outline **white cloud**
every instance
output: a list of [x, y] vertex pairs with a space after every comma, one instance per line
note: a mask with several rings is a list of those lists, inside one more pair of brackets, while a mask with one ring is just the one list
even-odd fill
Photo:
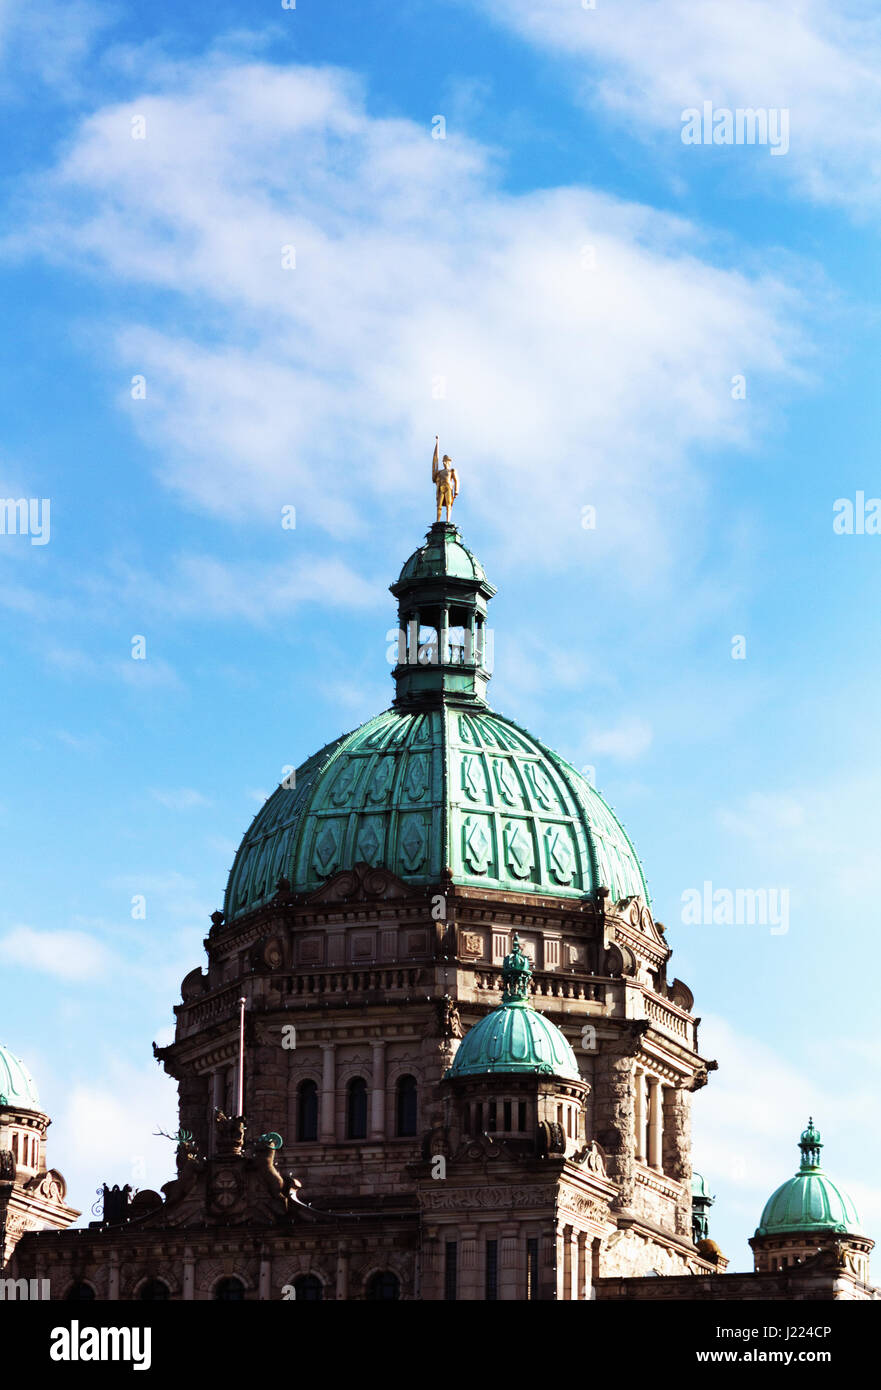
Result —
[[599, 730], [591, 734], [588, 747], [591, 753], [605, 754], [625, 760], [635, 759], [648, 749], [652, 743], [653, 733], [651, 726], [646, 720], [636, 717], [628, 717], [623, 719], [616, 725], [605, 730]]
[[[681, 111], [710, 100], [716, 108], [785, 108], [790, 111], [791, 145], [787, 155], [770, 159], [767, 149], [736, 148], [723, 151], [733, 177], [742, 177], [747, 164], [752, 173], [791, 181], [810, 199], [857, 207], [878, 204], [881, 128], [875, 115], [881, 98], [881, 29], [873, 0], [858, 0], [837, 9], [817, 0], [745, 0], [733, 7], [727, 0], [666, 0], [620, 0], [588, 10], [568, 0], [477, 0], [478, 7], [540, 48], [560, 56], [583, 102], [608, 113], [632, 135], [646, 139], [659, 135], [674, 148], [681, 143]], [[696, 168], [711, 151], [696, 147], [687, 151]]]
[[[370, 116], [358, 85], [346, 73], [215, 59], [153, 74], [130, 104], [102, 109], [83, 124], [57, 169], [42, 175], [7, 254], [38, 254], [127, 288], [133, 284], [176, 293], [172, 312], [132, 324], [131, 313], [102, 354], [116, 353], [122, 398], [134, 424], [159, 456], [162, 476], [186, 501], [231, 521], [256, 516], [273, 521], [284, 504], [297, 506], [297, 528], [355, 538], [377, 513], [429, 502], [429, 459], [435, 429], [460, 467], [465, 522], [471, 506], [495, 523], [509, 555], [551, 565], [571, 557], [617, 566], [634, 586], [666, 565], [704, 506], [697, 451], [747, 444], [761, 420], [729, 394], [733, 374], [786, 379], [804, 348], [796, 320], [801, 302], [777, 276], [712, 266], [710, 248], [688, 223], [575, 186], [515, 195], [500, 192], [489, 153], [461, 137], [432, 141], [428, 125]], [[254, 608], [223, 568], [205, 574], [201, 588]], [[341, 568], [312, 576], [314, 589], [351, 592], [351, 574]], [[138, 372], [147, 378], [148, 397], [131, 401], [126, 383]], [[145, 115], [147, 139], [131, 140], [131, 115]], [[583, 530], [581, 508], [597, 506], [596, 530]], [[295, 246], [296, 269], [282, 268], [282, 247]], [[535, 553], [538, 532], [554, 538]]]
[[0, 957], [11, 964], [77, 982], [98, 978], [108, 973], [112, 958], [100, 942], [83, 932], [63, 930], [53, 931], [38, 931], [23, 924], [10, 929], [0, 941]]
[[70, 1203], [82, 1209], [81, 1226], [93, 1218], [90, 1209], [97, 1186], [103, 1182], [157, 1190], [175, 1176], [175, 1145], [155, 1134], [160, 1128], [171, 1134], [177, 1131], [176, 1090], [174, 1082], [153, 1064], [148, 1068], [137, 1068], [120, 1061], [108, 1063], [105, 1075], [87, 1081], [65, 1078], [65, 1106], [54, 1118], [50, 1141], [50, 1163], [60, 1169], [68, 1183]]

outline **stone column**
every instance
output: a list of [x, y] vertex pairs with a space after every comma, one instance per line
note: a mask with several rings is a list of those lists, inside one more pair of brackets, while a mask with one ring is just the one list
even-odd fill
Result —
[[634, 1117], [634, 1064], [631, 1056], [613, 1054], [607, 1080], [601, 1083], [606, 1100], [609, 1129], [600, 1138], [610, 1157], [610, 1175], [620, 1184], [620, 1195], [615, 1205], [619, 1209], [629, 1208], [633, 1202], [635, 1182], [633, 1147]]
[[386, 1099], [385, 1078], [385, 1042], [380, 1040], [372, 1042], [372, 1081], [370, 1119], [368, 1137], [372, 1140], [381, 1140], [385, 1138], [386, 1127], [385, 1120], [385, 1103]]
[[348, 1299], [349, 1258], [346, 1250], [340, 1244], [337, 1254], [336, 1277], [336, 1299], [341, 1302]]
[[567, 1283], [566, 1297], [572, 1301], [578, 1301], [579, 1297], [580, 1264], [579, 1257], [579, 1233], [574, 1227], [570, 1227], [568, 1233], [567, 1256], [569, 1267], [569, 1277]]
[[645, 1143], [646, 1121], [645, 1098], [645, 1075], [642, 1069], [637, 1067], [635, 1071], [634, 1090], [635, 1159], [639, 1162], [645, 1162]]
[[319, 1140], [324, 1143], [333, 1143], [336, 1137], [335, 1063], [334, 1043], [321, 1043], [323, 1059], [322, 1084], [319, 1111]]
[[563, 1228], [559, 1227], [556, 1233], [556, 1265], [555, 1269], [556, 1277], [556, 1290], [555, 1295], [557, 1302], [565, 1299], [566, 1250], [567, 1244]]
[[119, 1301], [119, 1258], [118, 1251], [111, 1247], [109, 1254], [108, 1287], [108, 1301]]
[[579, 1272], [577, 1298], [580, 1302], [590, 1300], [591, 1286], [591, 1241], [586, 1232], [578, 1232], [578, 1250]]
[[669, 1087], [666, 1091], [663, 1155], [664, 1172], [682, 1184], [682, 1194], [676, 1204], [676, 1223], [678, 1234], [690, 1237], [692, 1230], [692, 1206], [691, 1193], [692, 1171], [691, 1148], [691, 1093], [683, 1087]]
[[260, 1251], [260, 1257], [258, 1281], [258, 1301], [268, 1301], [272, 1298], [271, 1281], [271, 1260], [265, 1249]]
[[193, 1301], [195, 1296], [195, 1262], [191, 1246], [185, 1246], [183, 1255], [182, 1300], [187, 1301]]
[[658, 1078], [648, 1077], [649, 1095], [648, 1118], [649, 1129], [648, 1134], [648, 1160], [650, 1167], [662, 1172], [663, 1112], [663, 1089]]

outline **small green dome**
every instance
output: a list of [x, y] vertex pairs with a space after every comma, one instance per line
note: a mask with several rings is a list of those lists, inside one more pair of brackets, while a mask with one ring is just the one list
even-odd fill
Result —
[[4, 1046], [0, 1045], [0, 1106], [5, 1106], [28, 1110], [40, 1110], [39, 1098], [35, 1084], [23, 1062]]
[[760, 1236], [805, 1233], [833, 1233], [862, 1235], [860, 1220], [854, 1204], [848, 1195], [836, 1186], [820, 1166], [821, 1136], [811, 1121], [798, 1142], [803, 1156], [799, 1171], [776, 1190], [765, 1205], [756, 1234]]
[[415, 579], [450, 577], [459, 579], [486, 581], [486, 574], [479, 560], [467, 549], [455, 527], [449, 525], [444, 527], [436, 526], [429, 531], [425, 544], [417, 549], [404, 564], [397, 582]]
[[512, 953], [505, 959], [502, 972], [505, 986], [502, 1003], [471, 1028], [460, 1045], [447, 1077], [509, 1073], [550, 1075], [577, 1081], [581, 1079], [577, 1061], [568, 1040], [555, 1024], [533, 1008], [529, 998], [529, 979], [532, 969], [515, 934]]

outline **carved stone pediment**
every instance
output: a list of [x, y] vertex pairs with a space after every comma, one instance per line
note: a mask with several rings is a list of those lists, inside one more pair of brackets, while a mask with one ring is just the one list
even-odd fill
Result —
[[358, 863], [350, 870], [343, 870], [335, 874], [324, 884], [307, 897], [307, 903], [402, 899], [412, 895], [412, 891], [396, 875], [381, 867], [371, 868], [367, 863]]
[[632, 931], [636, 931], [656, 945], [666, 948], [666, 942], [663, 931], [653, 918], [650, 910], [640, 895], [621, 899], [615, 906], [613, 915], [617, 917]]

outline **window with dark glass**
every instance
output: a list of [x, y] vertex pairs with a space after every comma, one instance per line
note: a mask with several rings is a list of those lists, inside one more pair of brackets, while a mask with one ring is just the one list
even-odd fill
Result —
[[323, 1301], [323, 1286], [321, 1280], [312, 1274], [298, 1276], [294, 1281], [294, 1288], [297, 1301]]
[[496, 1239], [486, 1241], [485, 1293], [486, 1301], [498, 1301], [498, 1243]]
[[318, 1137], [318, 1090], [317, 1083], [310, 1079], [302, 1082], [299, 1088], [298, 1099], [297, 1137], [300, 1142], [316, 1141]]
[[382, 1271], [372, 1275], [368, 1282], [366, 1290], [366, 1298], [371, 1301], [379, 1301], [398, 1300], [400, 1296], [400, 1286], [397, 1277], [389, 1271]]
[[527, 1111], [526, 1102], [520, 1101], [518, 1108], [518, 1130], [525, 1133], [527, 1126]]
[[400, 1136], [415, 1136], [417, 1132], [417, 1081], [412, 1075], [405, 1075], [398, 1080], [396, 1092], [396, 1133]]
[[446, 1301], [457, 1301], [457, 1242], [446, 1242], [445, 1249], [445, 1268], [444, 1297]]
[[495, 1101], [490, 1101], [487, 1107], [487, 1131], [491, 1133], [496, 1131], [497, 1125], [497, 1107]]
[[346, 1131], [348, 1139], [361, 1139], [366, 1137], [367, 1129], [367, 1085], [363, 1078], [358, 1077], [349, 1082], [347, 1093], [347, 1124]]

